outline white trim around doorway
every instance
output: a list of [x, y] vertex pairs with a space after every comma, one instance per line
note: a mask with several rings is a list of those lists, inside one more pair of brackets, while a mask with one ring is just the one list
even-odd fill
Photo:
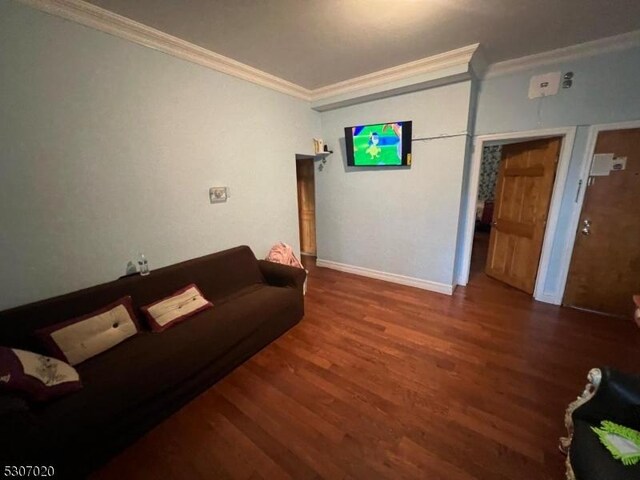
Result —
[[586, 148], [580, 175], [581, 187], [575, 200], [569, 223], [570, 230], [562, 257], [560, 268], [559, 294], [554, 303], [561, 304], [567, 282], [571, 258], [573, 251], [586, 190], [586, 186], [588, 181], [598, 136], [600, 132], [606, 131], [636, 128], [640, 128], [640, 120], [624, 122], [592, 125], [589, 129]]
[[472, 252], [480, 169], [482, 161], [482, 153], [485, 146], [508, 142], [512, 143], [554, 137], [562, 137], [562, 142], [559, 160], [554, 183], [549, 211], [534, 293], [534, 299], [548, 303], [559, 303], [557, 296], [544, 293], [544, 284], [547, 275], [553, 242], [555, 237], [562, 199], [565, 192], [567, 174], [571, 158], [577, 127], [564, 127], [526, 131], [475, 136], [470, 172], [470, 178], [466, 201], [466, 221], [464, 234], [461, 267], [457, 280], [458, 284], [463, 286], [468, 283], [470, 270], [471, 256]]

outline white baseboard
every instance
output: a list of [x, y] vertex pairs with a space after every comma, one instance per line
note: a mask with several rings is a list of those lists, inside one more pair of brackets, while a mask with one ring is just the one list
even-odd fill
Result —
[[457, 278], [457, 285], [463, 287], [467, 286], [468, 282], [468, 279], [464, 274], [460, 273]]
[[535, 296], [534, 297], [535, 300], [545, 303], [556, 305], [561, 305], [562, 301], [562, 297], [558, 298], [558, 295], [553, 293], [543, 293], [543, 294]]
[[413, 287], [421, 289], [449, 295], [453, 295], [454, 286], [436, 282], [390, 273], [384, 272], [362, 267], [335, 262], [321, 259], [317, 259], [316, 264], [318, 267], [322, 267], [371, 278], [377, 279], [394, 283]]

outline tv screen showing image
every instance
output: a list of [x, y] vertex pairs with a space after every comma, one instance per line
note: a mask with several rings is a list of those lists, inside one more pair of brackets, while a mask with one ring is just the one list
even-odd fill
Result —
[[411, 166], [411, 153], [412, 121], [407, 121], [362, 125], [345, 128], [345, 139], [348, 166], [376, 167], [395, 166]]

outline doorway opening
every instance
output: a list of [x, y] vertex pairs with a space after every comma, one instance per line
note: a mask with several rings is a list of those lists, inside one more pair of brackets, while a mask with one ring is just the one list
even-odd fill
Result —
[[576, 128], [559, 128], [535, 131], [480, 136], [476, 138], [468, 191], [466, 225], [458, 280], [458, 284], [465, 285], [471, 280], [490, 277], [532, 295], [536, 299], [556, 304], [555, 300], [545, 298], [544, 287], [556, 227], [575, 135]]
[[571, 256], [563, 299], [563, 305], [622, 318], [631, 318], [635, 309], [634, 296], [640, 293], [640, 204], [636, 195], [640, 188], [640, 121], [618, 124], [592, 127], [582, 178], [583, 187], [576, 210], [575, 220], [577, 224], [570, 252]]
[[495, 193], [502, 154], [502, 144], [483, 146], [482, 159], [480, 169], [473, 238], [470, 273], [469, 282], [473, 281], [484, 275], [489, 247], [489, 242], [495, 202]]
[[[478, 190], [477, 208], [472, 265], [477, 268], [481, 266], [480, 260], [473, 261], [475, 255], [484, 260], [484, 274], [533, 296], [557, 167], [562, 140], [559, 136], [522, 142], [511, 142], [483, 147], [483, 151]], [[480, 275], [479, 271], [473, 271], [474, 276]]]
[[301, 258], [302, 263], [307, 269], [315, 265], [317, 255], [316, 236], [315, 187], [315, 180], [314, 157], [300, 155], [296, 155], [296, 167], [298, 210], [299, 230]]

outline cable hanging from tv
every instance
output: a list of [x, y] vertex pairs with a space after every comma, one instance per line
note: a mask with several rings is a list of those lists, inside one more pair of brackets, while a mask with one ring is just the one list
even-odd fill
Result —
[[412, 143], [416, 141], [424, 141], [464, 136], [468, 136], [468, 131], [423, 137], [413, 138], [413, 121], [398, 121], [394, 122], [354, 125], [356, 126], [344, 127], [347, 167], [410, 167], [412, 162]]
[[450, 138], [463, 136], [467, 136], [467, 137], [471, 136], [467, 131], [459, 133], [453, 134], [444, 134], [433, 136], [428, 137], [412, 138], [412, 142], [417, 141], [422, 141], [440, 139]]

